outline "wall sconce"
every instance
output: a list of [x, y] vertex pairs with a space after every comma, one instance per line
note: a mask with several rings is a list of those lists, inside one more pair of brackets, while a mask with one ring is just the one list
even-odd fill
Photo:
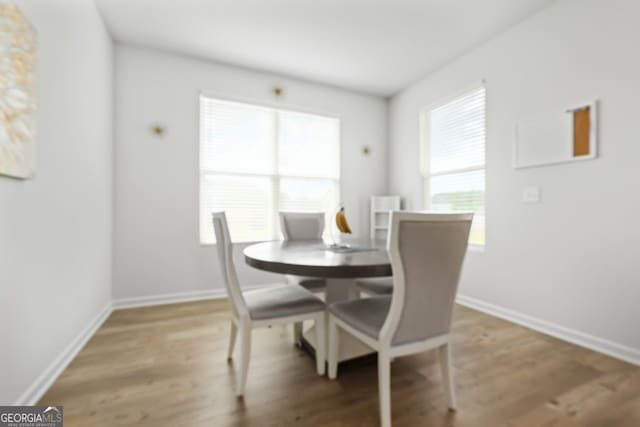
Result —
[[158, 137], [160, 137], [164, 136], [165, 132], [165, 128], [162, 125], [158, 124], [152, 124], [151, 126], [151, 130], [152, 134]]

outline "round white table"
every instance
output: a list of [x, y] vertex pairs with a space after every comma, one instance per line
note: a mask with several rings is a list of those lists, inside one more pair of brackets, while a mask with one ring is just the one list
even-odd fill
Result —
[[[261, 270], [277, 273], [309, 277], [317, 277], [326, 279], [327, 285], [325, 301], [328, 305], [335, 302], [347, 300], [353, 297], [353, 282], [354, 278], [392, 276], [391, 265], [384, 241], [365, 239], [349, 240], [349, 248], [338, 249], [332, 248], [322, 241], [273, 241], [254, 244], [244, 248], [245, 261], [248, 265]], [[372, 353], [374, 351], [347, 333], [340, 336], [339, 361], [344, 361]], [[314, 348], [315, 333], [312, 328], [304, 332], [303, 345]]]

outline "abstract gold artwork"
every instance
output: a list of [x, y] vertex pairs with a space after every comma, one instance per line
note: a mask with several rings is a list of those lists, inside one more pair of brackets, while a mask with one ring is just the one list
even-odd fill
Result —
[[0, 0], [0, 174], [20, 178], [30, 178], [34, 172], [35, 142], [35, 60], [37, 44], [35, 31], [15, 4], [9, 0]]

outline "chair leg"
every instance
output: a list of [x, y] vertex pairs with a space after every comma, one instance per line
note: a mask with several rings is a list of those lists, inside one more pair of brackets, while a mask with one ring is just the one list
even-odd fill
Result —
[[450, 410], [456, 410], [456, 400], [453, 373], [451, 363], [451, 344], [447, 343], [439, 348], [439, 354], [442, 377], [446, 395], [447, 395], [447, 402]]
[[315, 320], [316, 342], [316, 348], [315, 346], [316, 354], [315, 353], [316, 361], [316, 366], [318, 375], [325, 375], [326, 352], [325, 347], [326, 342], [325, 327], [325, 313], [321, 312], [316, 316]]
[[301, 346], [302, 342], [303, 322], [297, 322], [295, 323], [294, 324], [294, 343], [299, 346]]
[[237, 327], [235, 322], [231, 320], [231, 324], [230, 339], [228, 353], [228, 360], [231, 360], [233, 356], [237, 334]]
[[251, 324], [246, 321], [241, 321], [239, 328], [239, 332], [241, 340], [241, 359], [240, 370], [237, 382], [236, 395], [239, 397], [244, 395], [248, 372], [251, 349]]
[[328, 375], [330, 379], [335, 379], [337, 376], [338, 360], [339, 344], [339, 340], [338, 327], [332, 315], [328, 313], [329, 319], [328, 325], [329, 329], [329, 334], [328, 342], [329, 340], [328, 361]]
[[378, 352], [378, 369], [380, 416], [381, 427], [391, 427], [391, 401], [390, 392], [391, 394], [390, 385], [390, 359], [383, 350], [382, 352]]

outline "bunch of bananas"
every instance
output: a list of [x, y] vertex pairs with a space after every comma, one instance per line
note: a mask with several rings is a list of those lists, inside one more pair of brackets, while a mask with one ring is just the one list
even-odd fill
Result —
[[335, 218], [336, 224], [338, 228], [342, 233], [351, 234], [352, 232], [347, 221], [344, 207], [342, 206], [336, 214]]

